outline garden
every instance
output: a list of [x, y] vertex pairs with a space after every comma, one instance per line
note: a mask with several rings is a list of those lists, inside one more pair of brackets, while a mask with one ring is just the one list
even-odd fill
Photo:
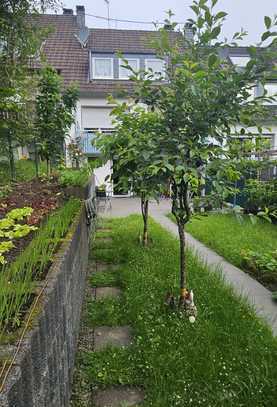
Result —
[[[113, 159], [113, 170], [110, 181], [119, 189], [131, 191], [140, 199], [141, 216], [99, 221], [99, 231], [90, 235], [93, 241], [89, 256], [88, 279], [72, 402], [75, 407], [91, 406], [90, 395], [109, 387], [137, 389], [144, 395], [142, 405], [168, 407], [189, 405], [270, 407], [276, 403], [277, 343], [268, 325], [255, 314], [255, 310], [187, 247], [186, 232], [190, 233], [232, 263], [250, 274], [272, 291], [276, 299], [277, 283], [276, 221], [277, 217], [276, 180], [265, 180], [261, 174], [277, 164], [267, 154], [268, 146], [262, 135], [270, 115], [265, 105], [276, 100], [265, 93], [256, 99], [250, 98], [254, 83], [264, 84], [274, 67], [277, 18], [264, 17], [265, 31], [261, 36], [260, 45], [265, 52], [249, 47], [249, 61], [242, 70], [220, 57], [225, 47], [238, 45], [247, 33], [243, 31], [235, 33], [230, 44], [220, 36], [227, 13], [216, 11], [217, 0], [194, 0], [191, 7], [195, 16], [190, 21], [195, 40], [172, 44], [168, 34], [177, 27], [170, 11], [155, 44], [157, 55], [169, 63], [164, 72], [134, 71], [122, 57], [123, 65], [130, 73], [134, 86], [133, 99], [121, 102], [110, 96], [114, 126], [112, 134], [97, 134], [95, 143], [101, 154], [102, 164]], [[78, 145], [70, 136], [78, 95], [78, 88], [73, 84], [66, 88], [58, 72], [44, 64], [31, 76], [28, 59], [38, 52], [48, 31], [22, 30], [27, 15], [36, 10], [36, 2], [23, 1], [7, 17], [3, 26], [4, 47], [0, 54], [1, 77], [0, 126], [0, 344], [15, 347], [15, 356], [0, 357], [0, 394], [26, 334], [32, 331], [30, 350], [26, 345], [25, 370], [20, 371], [20, 388], [27, 398], [33, 396], [21, 383], [26, 383], [26, 359], [35, 360], [32, 349], [47, 363], [43, 372], [33, 363], [30, 370], [39, 384], [49, 390], [41, 405], [45, 404], [53, 386], [60, 385], [59, 394], [69, 390], [78, 332], [87, 261], [88, 232], [93, 216], [82, 201], [82, 192], [91, 178], [91, 168], [86, 165]], [[178, 241], [149, 217], [149, 202], [165, 196], [169, 198], [172, 218], [177, 225]], [[77, 258], [67, 248], [64, 272], [57, 277], [54, 294], [49, 287], [50, 306], [40, 309], [39, 300], [48, 283], [49, 273], [62, 245], [69, 238]], [[117, 326], [126, 328], [130, 337], [125, 339], [129, 346], [108, 346], [94, 349], [106, 331]], [[96, 293], [105, 288], [117, 295], [98, 298]], [[28, 157], [17, 158], [18, 148], [28, 149]], [[45, 317], [32, 325], [38, 313]], [[44, 8], [56, 2], [45, 1]], [[74, 168], [66, 168], [69, 160]], [[49, 357], [45, 356], [48, 349], [52, 352]], [[31, 392], [39, 391], [35, 384]]]
[[[84, 164], [80, 169], [81, 152], [69, 137], [71, 127], [74, 122], [75, 108], [78, 97], [77, 87], [74, 83], [65, 89], [61, 78], [53, 67], [45, 64], [30, 76], [29, 58], [41, 49], [41, 44], [47, 33], [26, 25], [26, 16], [31, 12], [37, 12], [35, 3], [30, 2], [19, 2], [7, 5], [6, 9], [1, 11], [1, 40], [6, 39], [0, 54], [1, 67], [5, 65], [5, 70], [1, 69], [0, 132], [0, 343], [2, 351], [0, 358], [0, 384], [1, 394], [9, 371], [13, 366], [14, 357], [19, 351], [24, 336], [31, 330], [33, 319], [40, 309], [39, 300], [47, 284], [49, 271], [56, 260], [56, 256], [63, 243], [72, 232], [72, 226], [80, 216], [82, 205], [81, 201], [85, 198], [85, 190], [91, 178], [91, 169]], [[5, 345], [17, 347], [15, 354], [5, 356]], [[69, 158], [74, 167], [66, 168], [65, 144], [67, 143]], [[9, 42], [12, 30], [13, 41]], [[6, 16], [2, 21], [2, 11]]]
[[[128, 347], [108, 346], [104, 349], [92, 351], [90, 343], [80, 332], [80, 347], [76, 368], [72, 402], [74, 407], [88, 406], [91, 399], [86, 397], [91, 393], [95, 394], [113, 388], [127, 388], [142, 389], [144, 396], [143, 406], [182, 406], [186, 405], [225, 406], [251, 406], [260, 407], [273, 406], [277, 398], [276, 377], [277, 342], [266, 325], [256, 315], [252, 308], [242, 299], [238, 298], [216, 273], [212, 272], [191, 252], [187, 250], [188, 283], [196, 287], [198, 315], [196, 323], [191, 324], [186, 316], [175, 312], [167, 305], [165, 294], [170, 287], [174, 293], [179, 287], [178, 264], [178, 243], [174, 237], [157, 224], [151, 221], [149, 226], [152, 242], [146, 249], [137, 240], [142, 221], [137, 214], [128, 217], [102, 221], [91, 249], [89, 283], [89, 293], [84, 306], [83, 333], [101, 327], [131, 326], [133, 341]], [[105, 287], [120, 287], [121, 293], [120, 298], [93, 298], [90, 290]], [[104, 271], [95, 271], [94, 263], [107, 266]]]

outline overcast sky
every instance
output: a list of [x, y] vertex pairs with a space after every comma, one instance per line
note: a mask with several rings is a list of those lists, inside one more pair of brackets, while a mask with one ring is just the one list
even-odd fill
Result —
[[[264, 30], [263, 17], [266, 15], [272, 16], [277, 13], [277, 0], [219, 0], [217, 9], [228, 12], [228, 14], [223, 31], [223, 36], [230, 38], [234, 32], [239, 31], [242, 26], [249, 33], [247, 39], [243, 42], [246, 44], [259, 42], [259, 34]], [[110, 0], [110, 18], [123, 19], [142, 21], [163, 21], [166, 11], [170, 8], [175, 14], [175, 21], [182, 22], [194, 15], [189, 7], [192, 3], [192, 0]], [[63, 0], [64, 7], [75, 9], [76, 4], [85, 5], [86, 13], [95, 15], [107, 17], [107, 5], [105, 0], [75, 0]], [[135, 24], [129, 23], [111, 22], [110, 27], [119, 29], [123, 28], [140, 29], [154, 29], [154, 25]], [[100, 20], [86, 15], [86, 23], [89, 28], [97, 28], [108, 27], [107, 21]]]

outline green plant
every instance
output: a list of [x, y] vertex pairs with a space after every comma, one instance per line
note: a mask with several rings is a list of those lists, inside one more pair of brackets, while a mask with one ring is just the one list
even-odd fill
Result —
[[277, 180], [262, 181], [255, 179], [248, 179], [246, 183], [243, 193], [245, 199], [245, 203], [244, 207], [246, 211], [252, 213], [256, 214], [261, 211], [263, 211], [267, 208], [272, 212], [277, 209]]
[[63, 186], [65, 187], [70, 186], [78, 186], [82, 187], [86, 185], [91, 174], [91, 171], [89, 166], [80, 169], [66, 168], [65, 168], [59, 171], [59, 183]]
[[149, 111], [144, 107], [138, 106], [134, 103], [120, 103], [110, 97], [109, 102], [116, 106], [112, 111], [115, 125], [112, 134], [107, 137], [105, 133], [98, 135], [97, 142], [97, 146], [100, 150], [103, 157], [103, 161], [113, 160], [113, 169], [111, 179], [115, 187], [128, 191], [132, 191], [136, 195], [140, 197], [141, 203], [141, 210], [143, 221], [143, 228], [142, 241], [145, 246], [148, 244], [148, 217], [149, 199], [158, 197], [166, 180], [163, 176], [155, 174], [152, 170], [151, 166], [156, 158], [155, 152], [152, 148], [152, 140], [155, 134], [162, 132], [162, 127], [160, 122], [158, 113]]
[[273, 292], [272, 295], [272, 299], [275, 301], [277, 301], [277, 291], [275, 292]]
[[[191, 204], [193, 196], [199, 194], [205, 183], [208, 168], [214, 161], [225, 166], [231, 153], [226, 147], [231, 137], [231, 129], [236, 128], [238, 121], [243, 127], [239, 134], [251, 134], [251, 129], [255, 128], [254, 132], [260, 134], [264, 131], [260, 125], [265, 112], [262, 102], [275, 100], [264, 96], [254, 99], [250, 98], [254, 83], [263, 81], [270, 62], [274, 56], [276, 18], [265, 17], [266, 32], [261, 36], [261, 46], [267, 38], [271, 40], [270, 44], [261, 55], [255, 47], [249, 47], [249, 61], [244, 69], [240, 69], [221, 57], [226, 47], [234, 45], [245, 36], [245, 32], [235, 33], [231, 43], [219, 39], [227, 13], [215, 9], [218, 0], [194, 0], [191, 7], [195, 18], [189, 20], [194, 36], [193, 40], [188, 39], [185, 34], [181, 44], [170, 37], [168, 26], [175, 30], [176, 24], [171, 21], [172, 13], [168, 13], [169, 17], [165, 22], [165, 27], [159, 29], [156, 46], [157, 56], [167, 62], [164, 74], [157, 75], [153, 72], [133, 72], [132, 80], [137, 84], [134, 93], [135, 100], [147, 106], [148, 110], [158, 113], [155, 120], [159, 122], [161, 131], [151, 134], [151, 153], [154, 158], [149, 166], [150, 174], [168, 179], [172, 188], [172, 213], [175, 217], [178, 227], [180, 246], [180, 292], [179, 301], [180, 307], [184, 306], [187, 293], [187, 268], [185, 248], [185, 227], [191, 218]], [[223, 170], [225, 181], [220, 177], [215, 177], [212, 182], [212, 187], [219, 195], [224, 196], [228, 179], [233, 182], [241, 177], [235, 166], [229, 166]]]
[[277, 279], [277, 250], [271, 252], [263, 253], [250, 250], [243, 250], [241, 253], [243, 259], [243, 263], [246, 268], [252, 272], [256, 273], [264, 277], [269, 276], [273, 278], [275, 274], [276, 281]]
[[[21, 238], [26, 236], [32, 231], [36, 230], [38, 227], [27, 225], [29, 224], [24, 224], [16, 223], [31, 215], [33, 211], [33, 209], [29, 207], [20, 208], [14, 209], [6, 214], [6, 217], [0, 220], [0, 238], [7, 238], [11, 240]], [[2, 241], [4, 242], [0, 242], [0, 264], [5, 264], [6, 262], [3, 254], [7, 252], [13, 248], [15, 244], [9, 244], [9, 242]]]
[[45, 274], [53, 261], [55, 252], [61, 243], [77, 213], [80, 207], [80, 201], [77, 199], [70, 199], [65, 205], [49, 216], [47, 220], [39, 229], [29, 245], [16, 259], [10, 266], [3, 266], [0, 272], [0, 343], [1, 337], [5, 332], [7, 334], [16, 328], [21, 323], [24, 311], [33, 294], [33, 288], [36, 280], [42, 280], [45, 276]]
[[[179, 289], [178, 257], [179, 243], [172, 235], [150, 219], [149, 230], [153, 239], [151, 250], [146, 250], [137, 244], [136, 236], [141, 226], [141, 217], [137, 215], [121, 218], [113, 219], [110, 224], [114, 245], [111, 256], [117, 257], [121, 264], [120, 277], [122, 281], [124, 309], [128, 310], [128, 323], [132, 329], [133, 339], [132, 344], [124, 349], [109, 347], [99, 352], [84, 351], [83, 345], [80, 356], [82, 361], [80, 368], [84, 373], [90, 389], [121, 385], [137, 386], [144, 389], [146, 399], [144, 405], [159, 407], [209, 406], [218, 407], [236, 407], [240, 406], [273, 407], [277, 396], [276, 380], [277, 370], [277, 342], [270, 331], [241, 297], [237, 297], [221, 278], [219, 274], [208, 269], [189, 249], [186, 253], [189, 279], [195, 282], [195, 295], [199, 302], [199, 316], [194, 325], [168, 310], [164, 305], [164, 294], [169, 286], [174, 290]], [[101, 324], [106, 325], [118, 317], [116, 307], [112, 318], [110, 304], [105, 318], [105, 302], [102, 308], [97, 308], [96, 319], [101, 320]], [[121, 314], [120, 324], [126, 323], [126, 316]], [[92, 282], [97, 273], [91, 275]], [[90, 321], [85, 318], [84, 323]]]
[[66, 135], [75, 119], [74, 114], [78, 97], [77, 88], [73, 85], [67, 87], [62, 94], [62, 83], [61, 78], [54, 68], [47, 66], [41, 70], [38, 86], [39, 91], [36, 97], [36, 136], [35, 145], [41, 157], [45, 158], [47, 165], [47, 174], [49, 177], [51, 170], [50, 161], [58, 161], [63, 154], [63, 147]]
[[[187, 231], [199, 240], [222, 256], [228, 261], [238, 267], [250, 272], [249, 266], [243, 259], [242, 252], [267, 253], [272, 253], [276, 251], [277, 231], [276, 226], [258, 217], [254, 216], [254, 223], [249, 215], [241, 214], [235, 214], [233, 210], [232, 213], [205, 213], [204, 216], [193, 216], [190, 222], [187, 226]], [[260, 282], [266, 285], [270, 281], [266, 281], [259, 278]], [[252, 272], [252, 276], [261, 278], [261, 274], [257, 274]], [[276, 273], [267, 271], [272, 274], [273, 280]], [[169, 216], [174, 222], [174, 217], [170, 215]], [[256, 267], [253, 263], [254, 269]]]

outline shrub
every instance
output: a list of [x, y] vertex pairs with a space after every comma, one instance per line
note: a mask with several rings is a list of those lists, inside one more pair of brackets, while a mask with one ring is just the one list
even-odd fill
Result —
[[253, 179], [249, 179], [246, 183], [245, 187], [243, 191], [243, 194], [245, 198], [245, 203], [244, 207], [247, 213], [252, 213], [257, 214], [261, 210], [263, 210], [268, 207], [270, 211], [277, 209], [277, 180], [263, 181]]
[[61, 185], [65, 187], [70, 186], [75, 186], [82, 187], [86, 185], [91, 174], [91, 170], [88, 166], [81, 169], [66, 168], [59, 171], [59, 182]]
[[259, 276], [263, 278], [277, 280], [277, 250], [271, 252], [265, 253], [258, 252], [250, 250], [242, 251], [243, 265], [250, 271]]

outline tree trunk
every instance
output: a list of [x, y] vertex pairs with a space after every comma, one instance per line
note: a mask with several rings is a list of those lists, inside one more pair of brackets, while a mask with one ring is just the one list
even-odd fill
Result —
[[8, 147], [8, 151], [10, 168], [11, 180], [14, 182], [16, 179], [16, 173], [14, 156], [12, 144], [12, 141], [11, 130], [8, 130], [7, 135]]
[[186, 267], [185, 246], [185, 236], [184, 225], [183, 223], [179, 221], [178, 224], [179, 241], [180, 247], [180, 298], [184, 299], [186, 292]]
[[186, 261], [185, 248], [185, 224], [189, 221], [191, 214], [189, 205], [188, 190], [188, 186], [184, 181], [177, 185], [174, 181], [172, 184], [172, 212], [175, 217], [177, 224], [178, 228], [180, 251], [180, 300], [179, 305], [181, 306], [184, 302], [185, 297], [187, 289], [186, 287], [187, 279]]
[[51, 173], [51, 168], [50, 159], [48, 158], [46, 159], [47, 169], [47, 176], [49, 177]]
[[141, 208], [144, 225], [143, 232], [143, 236], [142, 241], [144, 246], [147, 246], [148, 242], [148, 214], [149, 200], [144, 197], [141, 197]]
[[37, 144], [35, 143], [34, 143], [35, 159], [35, 166], [36, 178], [40, 177], [39, 176], [39, 160], [37, 148]]

